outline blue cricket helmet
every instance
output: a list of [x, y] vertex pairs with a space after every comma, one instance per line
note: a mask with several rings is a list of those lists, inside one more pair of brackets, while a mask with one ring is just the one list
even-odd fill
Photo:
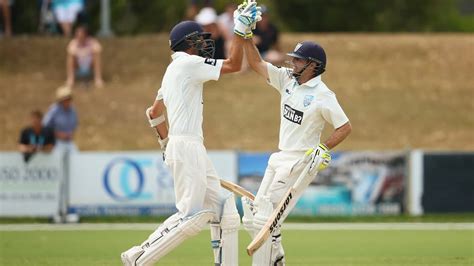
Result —
[[319, 44], [309, 41], [303, 41], [305, 42], [298, 43], [295, 48], [293, 52], [287, 53], [288, 56], [309, 60], [317, 63], [316, 72], [317, 75], [322, 74], [325, 70], [327, 60], [326, 58], [326, 54], [323, 48]]
[[215, 48], [214, 44], [214, 40], [210, 39], [211, 34], [203, 31], [202, 27], [197, 23], [193, 21], [182, 21], [173, 27], [170, 33], [169, 43], [171, 50], [176, 51], [183, 51], [192, 47], [197, 48], [199, 55], [204, 57], [213, 58]]

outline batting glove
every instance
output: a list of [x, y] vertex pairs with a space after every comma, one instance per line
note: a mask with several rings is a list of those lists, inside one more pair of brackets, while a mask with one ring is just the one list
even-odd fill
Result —
[[314, 171], [316, 168], [318, 172], [319, 171], [326, 169], [329, 165], [331, 161], [331, 155], [329, 149], [322, 143], [320, 143], [317, 148], [312, 148], [308, 150], [305, 154], [305, 157], [306, 161], [311, 163], [310, 170], [310, 172]]
[[242, 37], [247, 39], [252, 37], [252, 33], [251, 29], [254, 27], [257, 22], [261, 20], [261, 8], [257, 6], [255, 2], [251, 2], [249, 3], [245, 2], [240, 5], [234, 12], [234, 33]]

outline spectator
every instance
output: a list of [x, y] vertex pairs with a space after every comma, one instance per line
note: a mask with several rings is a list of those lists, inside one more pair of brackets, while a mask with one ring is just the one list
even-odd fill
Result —
[[222, 33], [225, 40], [226, 46], [225, 44], [226, 55], [228, 55], [230, 51], [230, 47], [231, 41], [234, 35], [233, 31], [234, 25], [233, 17], [233, 13], [237, 7], [237, 5], [232, 3], [228, 3], [225, 8], [225, 12], [218, 16], [217, 23]]
[[56, 34], [59, 32], [57, 23], [54, 14], [50, 0], [37, 0], [37, 5], [40, 11], [39, 16], [39, 22], [38, 29], [39, 33], [50, 34]]
[[75, 131], [76, 131], [78, 123], [78, 119], [76, 111], [72, 103], [72, 91], [70, 87], [62, 86], [56, 90], [56, 101], [49, 109], [43, 120], [43, 126], [51, 128], [53, 130], [56, 141], [55, 149], [62, 153], [76, 152], [77, 148], [73, 141]]
[[52, 1], [52, 5], [53, 11], [57, 21], [60, 25], [63, 35], [69, 37], [72, 33], [72, 25], [74, 25], [79, 14], [84, 8], [84, 0], [48, 0]]
[[[190, 0], [188, 3], [187, 10], [186, 8], [185, 20], [193, 20], [197, 14], [199, 9], [199, 0]], [[212, 6], [212, 0], [203, 0], [203, 5], [204, 7], [208, 7]]]
[[204, 7], [206, 8], [201, 9], [195, 19], [197, 23], [201, 25], [204, 31], [211, 33], [211, 37], [214, 41], [215, 48], [214, 59], [226, 59], [225, 52], [225, 40], [223, 35], [217, 24], [217, 16], [216, 12], [213, 8], [209, 7]]
[[43, 116], [40, 110], [35, 110], [30, 113], [30, 125], [22, 130], [19, 141], [19, 150], [23, 153], [25, 162], [26, 162], [37, 152], [50, 152], [55, 144], [55, 140], [54, 135], [51, 129], [42, 126], [41, 121]]
[[67, 49], [67, 80], [66, 82], [67, 86], [72, 87], [76, 80], [89, 81], [93, 78], [95, 86], [101, 88], [103, 84], [101, 65], [101, 54], [102, 48], [97, 39], [89, 36], [87, 27], [83, 25], [79, 25], [75, 30], [75, 36], [69, 43]]
[[2, 33], [6, 36], [4, 37], [10, 37], [12, 34], [11, 15], [11, 7], [13, 4], [13, 0], [0, 0], [0, 4], [1, 14], [3, 18], [4, 32]]
[[281, 64], [284, 60], [284, 56], [280, 49], [279, 44], [279, 32], [277, 28], [270, 20], [268, 13], [268, 9], [264, 6], [262, 6], [262, 20], [257, 23], [257, 27], [254, 31], [254, 35], [253, 39], [263, 59], [268, 62], [274, 64]]

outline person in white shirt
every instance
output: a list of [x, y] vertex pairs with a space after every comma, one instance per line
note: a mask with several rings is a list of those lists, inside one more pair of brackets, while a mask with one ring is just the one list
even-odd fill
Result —
[[[264, 61], [255, 46], [252, 42], [246, 42], [244, 48], [247, 60], [252, 69], [267, 80], [270, 85], [276, 89], [281, 96], [280, 105], [281, 109], [280, 114], [281, 118], [279, 140], [279, 151], [271, 155], [263, 179], [253, 203], [246, 198], [242, 198], [244, 209], [243, 224], [252, 237], [261, 229], [266, 222], [272, 210], [281, 201], [284, 194], [295, 182], [298, 176], [296, 171], [292, 171], [301, 158], [309, 159], [311, 164], [322, 161], [321, 165], [314, 165], [315, 169], [321, 170], [327, 167], [331, 159], [330, 150], [343, 141], [351, 131], [351, 124], [338, 102], [335, 95], [321, 79], [321, 74], [325, 71], [326, 63], [326, 55], [324, 49], [316, 43], [306, 41], [297, 44], [293, 52], [286, 54], [292, 57], [292, 68], [281, 68]], [[281, 235], [279, 227], [261, 248], [253, 256], [253, 265], [265, 266], [270, 265], [285, 265], [284, 253], [281, 243]], [[328, 139], [321, 142], [320, 137], [326, 122], [332, 125], [335, 129]], [[297, 201], [300, 195], [295, 195]], [[285, 216], [279, 221], [284, 221]]]
[[[238, 237], [237, 233], [240, 223], [240, 218], [237, 212], [233, 195], [221, 188], [219, 178], [204, 148], [202, 127], [203, 115], [203, 84], [210, 80], [218, 80], [222, 74], [238, 72], [241, 68], [245, 33], [255, 22], [261, 19], [259, 8], [252, 2], [235, 13], [236, 24], [233, 31], [237, 35], [233, 40], [232, 48], [229, 58], [224, 60], [213, 59], [214, 46], [209, 33], [204, 32], [199, 24], [193, 21], [185, 21], [178, 24], [171, 30], [169, 43], [173, 52], [172, 61], [167, 68], [153, 106], [145, 111], [151, 126], [156, 130], [160, 144], [165, 151], [165, 162], [172, 174], [174, 181], [177, 213], [171, 216], [150, 235], [141, 245], [133, 247], [121, 254], [123, 265], [152, 265], [186, 239], [200, 232], [206, 224], [211, 223], [211, 242], [214, 254], [214, 265], [238, 265]], [[169, 125], [169, 130], [166, 122], [165, 111]]]
[[69, 43], [67, 47], [67, 61], [66, 65], [67, 75], [67, 79], [66, 83], [69, 87], [73, 87], [77, 79], [78, 80], [88, 81], [94, 78], [94, 84], [97, 88], [101, 88], [104, 84], [102, 76], [102, 65], [101, 61], [102, 47], [98, 40], [89, 35], [87, 27], [84, 25], [78, 25], [75, 30], [75, 36]]

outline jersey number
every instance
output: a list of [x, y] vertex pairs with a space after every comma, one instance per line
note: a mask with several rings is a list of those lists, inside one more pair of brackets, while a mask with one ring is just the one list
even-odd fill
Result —
[[216, 66], [217, 61], [215, 60], [217, 59], [207, 58], [206, 58], [204, 62], [204, 63], [214, 66]]

